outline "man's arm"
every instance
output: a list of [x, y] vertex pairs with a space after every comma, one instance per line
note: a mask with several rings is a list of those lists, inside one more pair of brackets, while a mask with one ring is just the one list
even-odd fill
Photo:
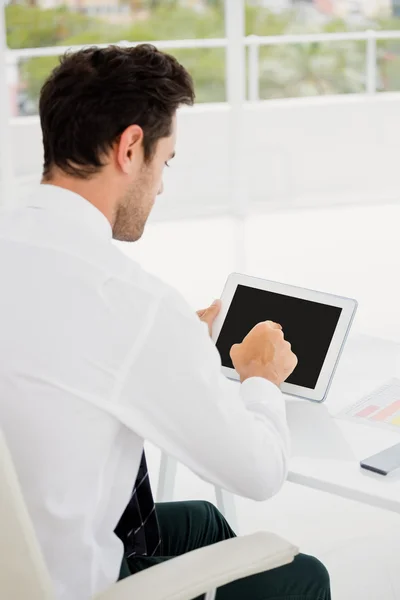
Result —
[[289, 446], [289, 438], [283, 397], [277, 386], [261, 377], [251, 377], [241, 384], [226, 379], [221, 373], [220, 357], [204, 325], [179, 296], [171, 292], [160, 304], [139, 348], [135, 348], [122, 370], [123, 378], [120, 383], [119, 403], [124, 412], [124, 422], [138, 434], [161, 448], [207, 480], [240, 495], [260, 500], [270, 497], [280, 489], [286, 477]]

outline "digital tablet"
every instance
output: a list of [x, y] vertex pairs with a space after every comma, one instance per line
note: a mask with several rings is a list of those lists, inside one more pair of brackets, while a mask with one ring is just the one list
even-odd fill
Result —
[[233, 367], [230, 355], [230, 350], [233, 344], [242, 342], [244, 338], [257, 323], [269, 320], [274, 321], [282, 326], [285, 338], [291, 343], [293, 351], [299, 360], [295, 370], [281, 386], [282, 393], [319, 402], [323, 401], [326, 397], [358, 305], [356, 300], [234, 273], [229, 276], [221, 298], [222, 305], [221, 310], [213, 326], [212, 337], [221, 356], [223, 373], [229, 378], [239, 380], [239, 376]]

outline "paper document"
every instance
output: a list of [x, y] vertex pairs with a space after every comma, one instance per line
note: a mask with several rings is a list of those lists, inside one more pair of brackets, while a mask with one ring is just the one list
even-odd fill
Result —
[[395, 378], [379, 388], [375, 390], [350, 407], [348, 407], [336, 416], [349, 419], [363, 424], [376, 426], [394, 431], [400, 434], [400, 380]]

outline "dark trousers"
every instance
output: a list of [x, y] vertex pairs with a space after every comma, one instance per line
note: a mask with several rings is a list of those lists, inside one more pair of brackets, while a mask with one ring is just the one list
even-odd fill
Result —
[[[163, 545], [163, 556], [151, 557], [132, 557], [124, 560], [120, 575], [121, 579], [142, 570], [185, 553], [236, 536], [222, 515], [211, 503], [200, 501], [162, 503], [156, 505]], [[217, 600], [331, 600], [328, 571], [317, 559], [304, 555], [300, 555], [289, 565], [248, 577], [228, 584], [218, 589]]]

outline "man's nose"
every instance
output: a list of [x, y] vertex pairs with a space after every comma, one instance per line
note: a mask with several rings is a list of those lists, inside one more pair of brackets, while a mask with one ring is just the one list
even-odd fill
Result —
[[164, 190], [164, 185], [163, 181], [162, 181], [157, 194], [158, 195], [162, 194]]

